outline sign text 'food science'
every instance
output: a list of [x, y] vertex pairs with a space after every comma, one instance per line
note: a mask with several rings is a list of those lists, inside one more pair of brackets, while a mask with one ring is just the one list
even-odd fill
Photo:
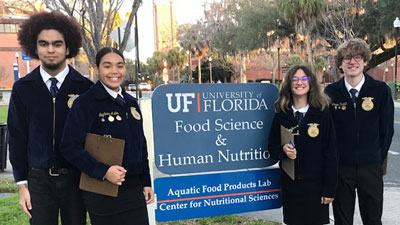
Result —
[[266, 167], [275, 164], [276, 160], [271, 159], [267, 148], [269, 131], [274, 114], [274, 101], [276, 100], [278, 91], [276, 87], [270, 84], [256, 83], [248, 83], [246, 84], [204, 84], [164, 85], [157, 88], [152, 96], [155, 160], [157, 168], [162, 172], [168, 174], [178, 174], [198, 172], [231, 170]]

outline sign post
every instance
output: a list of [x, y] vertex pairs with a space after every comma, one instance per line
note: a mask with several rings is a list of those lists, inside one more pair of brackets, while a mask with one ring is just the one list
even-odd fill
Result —
[[27, 69], [27, 73], [30, 73], [30, 62], [32, 59], [32, 58], [28, 56], [23, 52], [22, 53], [22, 60], [25, 60], [26, 62]]
[[14, 82], [18, 81], [19, 79], [19, 75], [18, 64], [16, 63], [13, 64], [14, 78]]

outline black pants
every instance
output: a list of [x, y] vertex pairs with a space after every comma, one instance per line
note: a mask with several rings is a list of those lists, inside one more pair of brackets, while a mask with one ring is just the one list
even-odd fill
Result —
[[127, 175], [125, 178], [125, 182], [119, 188], [117, 197], [112, 197], [90, 192], [86, 191], [82, 192], [83, 199], [90, 216], [92, 225], [109, 225], [113, 224], [120, 225], [149, 225], [148, 219], [147, 208], [140, 178], [138, 175]]
[[147, 215], [147, 207], [145, 206], [140, 208], [112, 215], [101, 216], [101, 215], [90, 214], [91, 224], [94, 225], [110, 225], [114, 224], [119, 225], [145, 225], [149, 224], [148, 218]]
[[28, 175], [28, 188], [30, 193], [32, 206], [31, 214], [32, 216], [31, 225], [57, 225], [58, 223], [59, 212], [60, 212], [62, 225], [86, 225], [86, 210], [85, 210], [79, 187], [80, 172], [78, 170], [70, 169], [68, 170], [68, 174], [64, 174], [57, 177], [50, 176], [47, 170], [31, 169]]
[[353, 225], [353, 220], [355, 205], [356, 190], [357, 190], [358, 200], [361, 218], [364, 225], [380, 225], [382, 224], [381, 220], [383, 207], [383, 190], [382, 167], [379, 163], [367, 164], [351, 166], [347, 166], [339, 165], [339, 176], [338, 187], [335, 199], [333, 203], [333, 208], [335, 220], [335, 225]]

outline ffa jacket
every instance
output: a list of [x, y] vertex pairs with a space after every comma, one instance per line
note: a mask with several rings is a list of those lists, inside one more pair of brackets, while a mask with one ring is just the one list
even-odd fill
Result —
[[281, 125], [288, 129], [293, 128], [294, 138], [294, 142], [297, 153], [295, 161], [295, 180], [311, 180], [320, 179], [323, 185], [323, 189], [321, 195], [325, 197], [334, 197], [337, 184], [337, 155], [335, 143], [335, 132], [332, 119], [328, 109], [321, 111], [310, 106], [299, 126], [297, 126], [297, 122], [293, 115], [292, 109], [286, 113], [276, 113], [272, 123], [269, 139], [269, 143], [268, 148], [272, 158], [280, 160], [287, 157], [283, 150], [283, 146], [281, 143], [281, 136], [280, 129]]
[[337, 137], [337, 143], [339, 154], [339, 164], [350, 165], [368, 163], [382, 163], [388, 152], [394, 132], [394, 106], [389, 87], [384, 82], [378, 81], [364, 73], [365, 81], [356, 100], [356, 104], [353, 104], [344, 83], [344, 78], [326, 87], [325, 91], [331, 99], [332, 103], [330, 109], [335, 125]]
[[27, 180], [27, 176], [29, 168], [70, 167], [70, 164], [65, 161], [61, 156], [59, 152], [59, 146], [61, 139], [65, 120], [69, 111], [69, 107], [77, 96], [88, 90], [93, 83], [84, 77], [71, 67], [69, 67], [69, 72], [66, 77], [60, 88], [54, 103], [51, 95], [41, 76], [39, 66], [37, 68], [14, 84], [9, 105], [8, 119], [9, 145], [10, 160], [12, 165], [15, 181]]
[[84, 149], [84, 144], [87, 133], [92, 133], [100, 135], [105, 135], [125, 140], [124, 152], [122, 165], [127, 171], [127, 177], [131, 174], [140, 174], [143, 186], [151, 186], [149, 171], [149, 167], [146, 141], [143, 130], [142, 117], [139, 107], [135, 99], [123, 90], [122, 93], [126, 102], [124, 106], [111, 97], [99, 80], [91, 89], [76, 100], [68, 116], [65, 127], [61, 147], [61, 152], [66, 159], [89, 176], [102, 180], [110, 166], [97, 161], [87, 152]]

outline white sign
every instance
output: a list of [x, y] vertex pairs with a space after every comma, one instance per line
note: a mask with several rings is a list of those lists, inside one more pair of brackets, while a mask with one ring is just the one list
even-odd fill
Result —
[[[125, 32], [126, 24], [127, 24], [127, 20], [124, 20], [117, 28], [110, 33], [110, 37], [119, 44], [122, 40], [124, 36]], [[135, 46], [135, 33], [134, 29], [131, 28], [131, 32], [126, 46], [125, 51], [130, 52]], [[120, 28], [120, 38], [119, 40], [118, 32], [118, 28]]]

